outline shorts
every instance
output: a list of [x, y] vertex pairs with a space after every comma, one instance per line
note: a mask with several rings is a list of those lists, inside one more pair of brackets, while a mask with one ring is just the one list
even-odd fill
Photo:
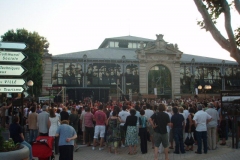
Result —
[[168, 147], [168, 133], [162, 134], [155, 132], [154, 133], [154, 138], [153, 136], [154, 140], [154, 143], [155, 147], [159, 147], [162, 142], [163, 147], [166, 148]]
[[95, 125], [94, 138], [95, 139], [97, 139], [99, 136], [100, 133], [100, 137], [103, 138], [104, 138], [105, 132], [105, 130], [106, 126], [104, 125], [97, 125], [96, 127]]

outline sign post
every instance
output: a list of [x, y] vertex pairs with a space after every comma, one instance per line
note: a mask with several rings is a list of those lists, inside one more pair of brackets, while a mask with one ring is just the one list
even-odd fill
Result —
[[[20, 63], [21, 63], [27, 59], [27, 56], [20, 52], [19, 51], [19, 50], [23, 50], [26, 48], [26, 44], [22, 43], [10, 42], [0, 42], [0, 49], [4, 49], [4, 51], [0, 51], [0, 93], [21, 93], [21, 103], [22, 107], [21, 110], [23, 114], [23, 90], [24, 92], [23, 86], [26, 82], [22, 79], [17, 79], [11, 78], [15, 76], [20, 76], [24, 75], [27, 71], [24, 67], [19, 64]], [[23, 126], [23, 116], [21, 116], [21, 125]], [[12, 63], [17, 63], [20, 65], [12, 65]], [[11, 51], [8, 50], [15, 50], [15, 52]], [[23, 127], [23, 132], [24, 132], [24, 128]]]

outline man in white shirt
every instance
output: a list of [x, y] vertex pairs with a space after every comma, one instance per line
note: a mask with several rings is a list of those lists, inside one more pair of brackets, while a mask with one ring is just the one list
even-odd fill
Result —
[[212, 120], [207, 124], [207, 128], [208, 142], [208, 147], [211, 151], [212, 150], [216, 149], [216, 134], [217, 126], [219, 122], [219, 115], [213, 103], [208, 103], [208, 110], [207, 108], [206, 113], [208, 113], [212, 118]]
[[195, 123], [197, 135], [195, 136], [197, 136], [198, 148], [196, 152], [194, 153], [198, 154], [202, 154], [202, 142], [203, 140], [204, 149], [204, 153], [207, 154], [208, 147], [207, 144], [207, 123], [211, 121], [212, 117], [207, 113], [202, 110], [203, 107], [202, 104], [198, 104], [197, 106], [198, 112], [194, 115], [193, 119]]
[[122, 111], [119, 112], [118, 116], [120, 117], [121, 121], [120, 127], [121, 137], [122, 143], [121, 147], [125, 147], [125, 143], [126, 129], [125, 131], [124, 126], [127, 116], [131, 115], [130, 114], [130, 113], [126, 111], [127, 107], [128, 106], [124, 105], [122, 107]]

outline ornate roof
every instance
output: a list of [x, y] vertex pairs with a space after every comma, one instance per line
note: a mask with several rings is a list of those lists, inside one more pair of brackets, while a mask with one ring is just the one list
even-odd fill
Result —
[[[102, 43], [98, 49], [76, 52], [61, 54], [52, 56], [53, 59], [63, 59], [67, 60], [74, 59], [83, 59], [84, 55], [86, 59], [97, 60], [106, 60], [104, 61], [113, 60], [118, 60], [122, 59], [123, 56], [125, 56], [127, 61], [139, 61], [136, 51], [138, 52], [139, 49], [119, 48], [103, 48], [104, 45], [110, 40], [122, 41], [135, 42], [145, 42], [149, 44], [143, 49], [146, 49], [150, 46], [148, 45], [154, 42], [154, 40], [143, 38], [131, 36], [124, 36], [122, 37], [106, 38]], [[183, 53], [180, 59], [180, 63], [190, 63], [194, 59], [195, 63], [219, 64], [223, 63], [223, 59], [219, 59], [215, 58], [205, 57], [197, 55], [194, 55]], [[177, 50], [178, 48], [176, 43], [174, 47], [173, 44], [167, 44], [165, 49], [170, 49]], [[226, 64], [238, 65], [238, 63], [234, 61], [224, 60]], [[163, 38], [158, 36], [160, 35], [157, 35], [158, 40]]]

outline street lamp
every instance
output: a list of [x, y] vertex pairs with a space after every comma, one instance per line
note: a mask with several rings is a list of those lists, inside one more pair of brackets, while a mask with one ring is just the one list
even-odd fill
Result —
[[27, 82], [27, 86], [32, 87], [32, 97], [34, 97], [33, 91], [33, 87], [34, 83], [32, 80], [30, 80]]
[[203, 89], [203, 91], [205, 94], [205, 100], [206, 98], [206, 91], [212, 89], [211, 85], [205, 85], [204, 87], [200, 85], [199, 84], [198, 89], [201, 90]]

